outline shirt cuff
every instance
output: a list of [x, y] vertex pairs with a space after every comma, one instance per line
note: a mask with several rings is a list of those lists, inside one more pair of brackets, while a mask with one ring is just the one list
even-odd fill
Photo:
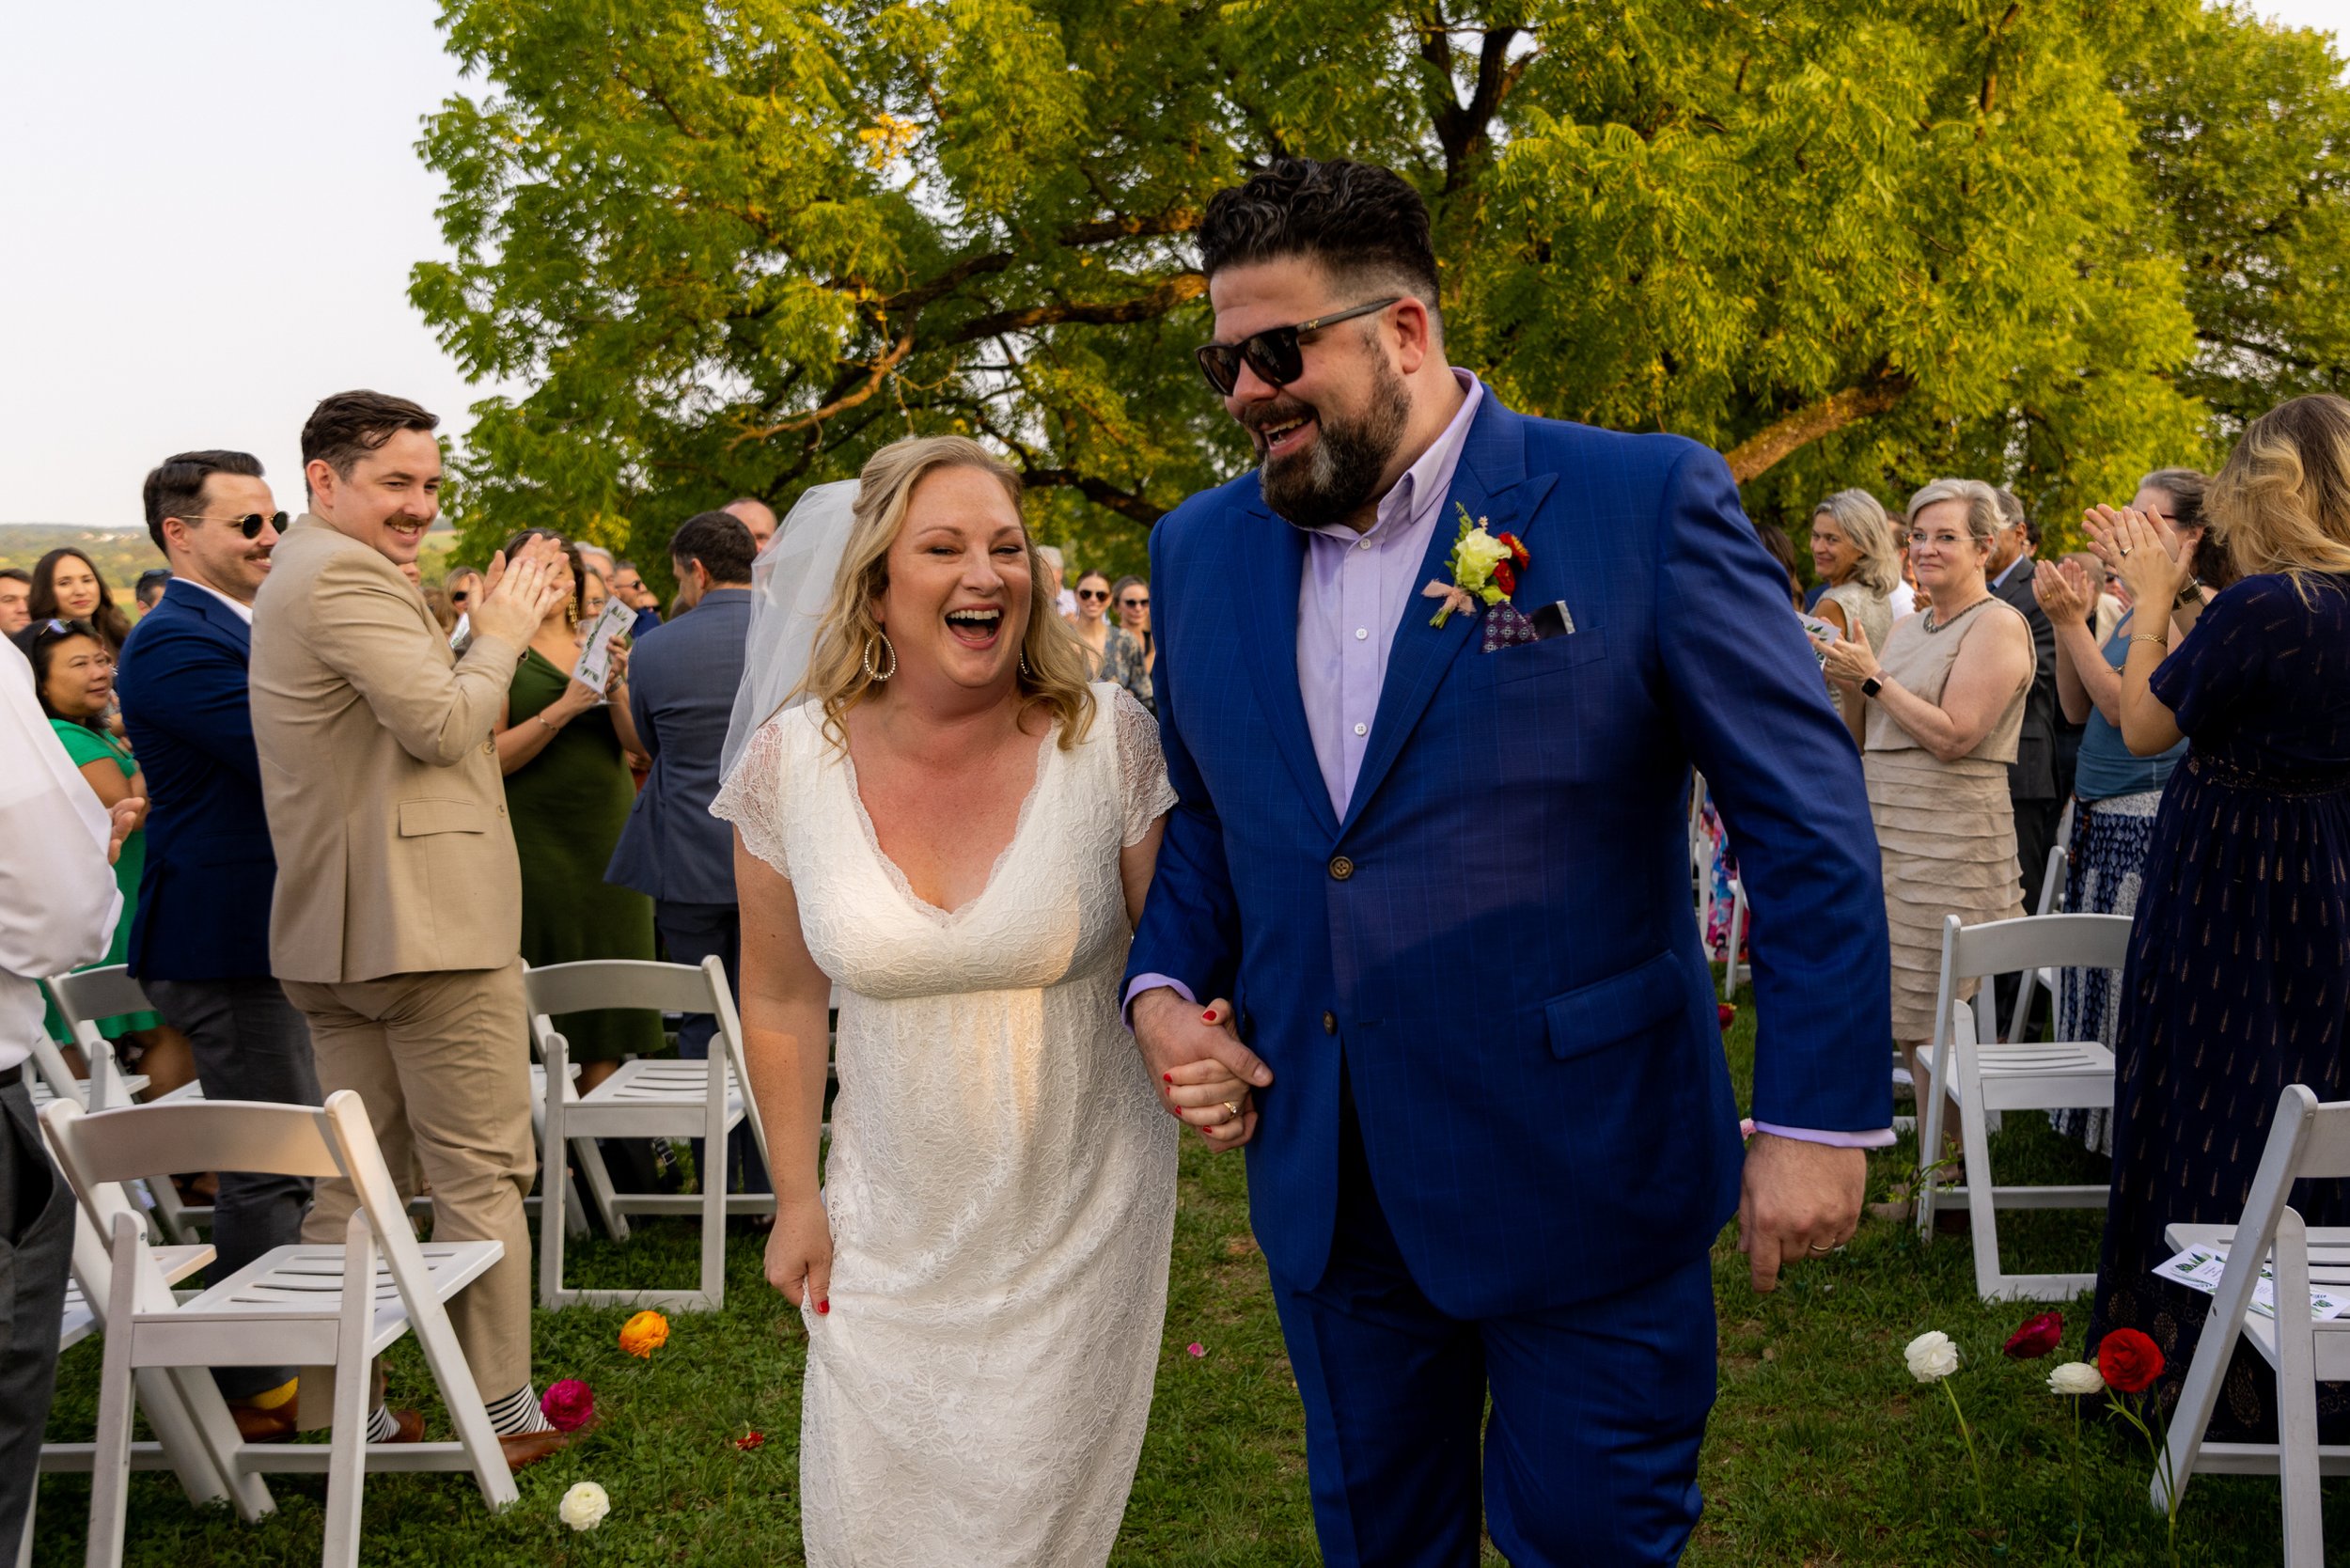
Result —
[[1146, 973], [1136, 977], [1128, 986], [1121, 1006], [1121, 1019], [1128, 1030], [1132, 1031], [1131, 1009], [1134, 1000], [1139, 994], [1152, 989], [1163, 987], [1171, 989], [1187, 1002], [1197, 1005], [1198, 998], [1189, 987], [1170, 977], [1154, 973]]
[[1753, 1123], [1753, 1131], [1793, 1139], [1842, 1148], [1878, 1148], [1892, 1145], [1896, 1135], [1890, 1127], [1870, 1132], [1827, 1131], [1779, 1125], [1757, 1121]]

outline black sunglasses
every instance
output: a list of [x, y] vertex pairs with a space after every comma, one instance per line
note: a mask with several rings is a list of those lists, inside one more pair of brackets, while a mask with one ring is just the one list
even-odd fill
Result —
[[185, 523], [215, 522], [237, 527], [247, 541], [256, 539], [265, 525], [283, 534], [290, 525], [290, 515], [282, 510], [272, 514], [250, 513], [239, 518], [212, 519], [200, 517], [180, 519]]
[[1194, 350], [1200, 370], [1215, 392], [1222, 397], [1232, 394], [1243, 361], [1262, 380], [1273, 385], [1286, 385], [1303, 374], [1301, 336], [1327, 326], [1377, 312], [1398, 303], [1402, 296], [1389, 296], [1353, 308], [1290, 325], [1265, 329], [1233, 344], [1209, 343]]
[[1088, 590], [1083, 588], [1075, 590], [1075, 595], [1078, 599], [1089, 602], [1097, 600], [1107, 601], [1110, 596], [1105, 590]]
[[1138, 598], [1129, 597], [1120, 601], [1121, 607], [1128, 608], [1147, 608], [1151, 602], [1147, 597]]

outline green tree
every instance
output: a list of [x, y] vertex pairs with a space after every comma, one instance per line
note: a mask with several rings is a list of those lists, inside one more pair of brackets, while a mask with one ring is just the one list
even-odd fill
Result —
[[1892, 494], [1951, 469], [2007, 479], [2053, 518], [2200, 448], [2201, 411], [2175, 378], [2195, 355], [2195, 328], [2121, 81], [2159, 43], [2196, 33], [2192, 0], [2039, 8], [1954, 0], [1789, 0], [1766, 10], [1672, 0], [1480, 0], [1449, 8], [1317, 0], [964, 0], [816, 5], [787, 0], [444, 0], [448, 45], [484, 84], [431, 120], [422, 153], [450, 188], [441, 214], [457, 259], [416, 269], [413, 298], [468, 370], [526, 383], [528, 397], [487, 401], [460, 462], [460, 520], [475, 554], [509, 526], [549, 522], [660, 562], [667, 531], [688, 512], [747, 491], [782, 504], [906, 431], [965, 431], [995, 443], [1027, 474], [1039, 529], [1112, 569], [1137, 563], [1148, 525], [1187, 494], [1241, 471], [1248, 454], [1189, 361], [1210, 321], [1185, 240], [1208, 196], [1268, 151], [1366, 157], [1405, 171], [1434, 207], [1453, 355], [1530, 412], [1695, 435], [1727, 450], [1755, 509], [1799, 524], [1825, 490], [1862, 482]]

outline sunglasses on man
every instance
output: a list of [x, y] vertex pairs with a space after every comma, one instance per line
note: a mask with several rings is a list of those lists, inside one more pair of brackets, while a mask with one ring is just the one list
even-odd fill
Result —
[[290, 525], [290, 515], [282, 510], [272, 514], [251, 513], [239, 518], [226, 518], [182, 517], [181, 522], [192, 524], [212, 522], [236, 527], [247, 541], [255, 540], [265, 525], [282, 535]]
[[1196, 358], [1206, 380], [1219, 396], [1231, 396], [1243, 362], [1266, 384], [1281, 387], [1303, 375], [1302, 337], [1324, 327], [1374, 313], [1398, 303], [1403, 296], [1388, 296], [1350, 309], [1292, 324], [1265, 329], [1233, 344], [1209, 343], [1195, 349]]

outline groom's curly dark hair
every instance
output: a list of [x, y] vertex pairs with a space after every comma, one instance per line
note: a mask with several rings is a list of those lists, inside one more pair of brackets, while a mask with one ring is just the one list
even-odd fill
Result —
[[1309, 257], [1347, 281], [1390, 283], [1418, 297], [1434, 317], [1438, 307], [1438, 284], [1428, 208], [1417, 189], [1389, 168], [1350, 161], [1281, 156], [1261, 162], [1242, 184], [1220, 191], [1209, 202], [1197, 234], [1202, 273], [1210, 277], [1225, 267], [1292, 257]]

